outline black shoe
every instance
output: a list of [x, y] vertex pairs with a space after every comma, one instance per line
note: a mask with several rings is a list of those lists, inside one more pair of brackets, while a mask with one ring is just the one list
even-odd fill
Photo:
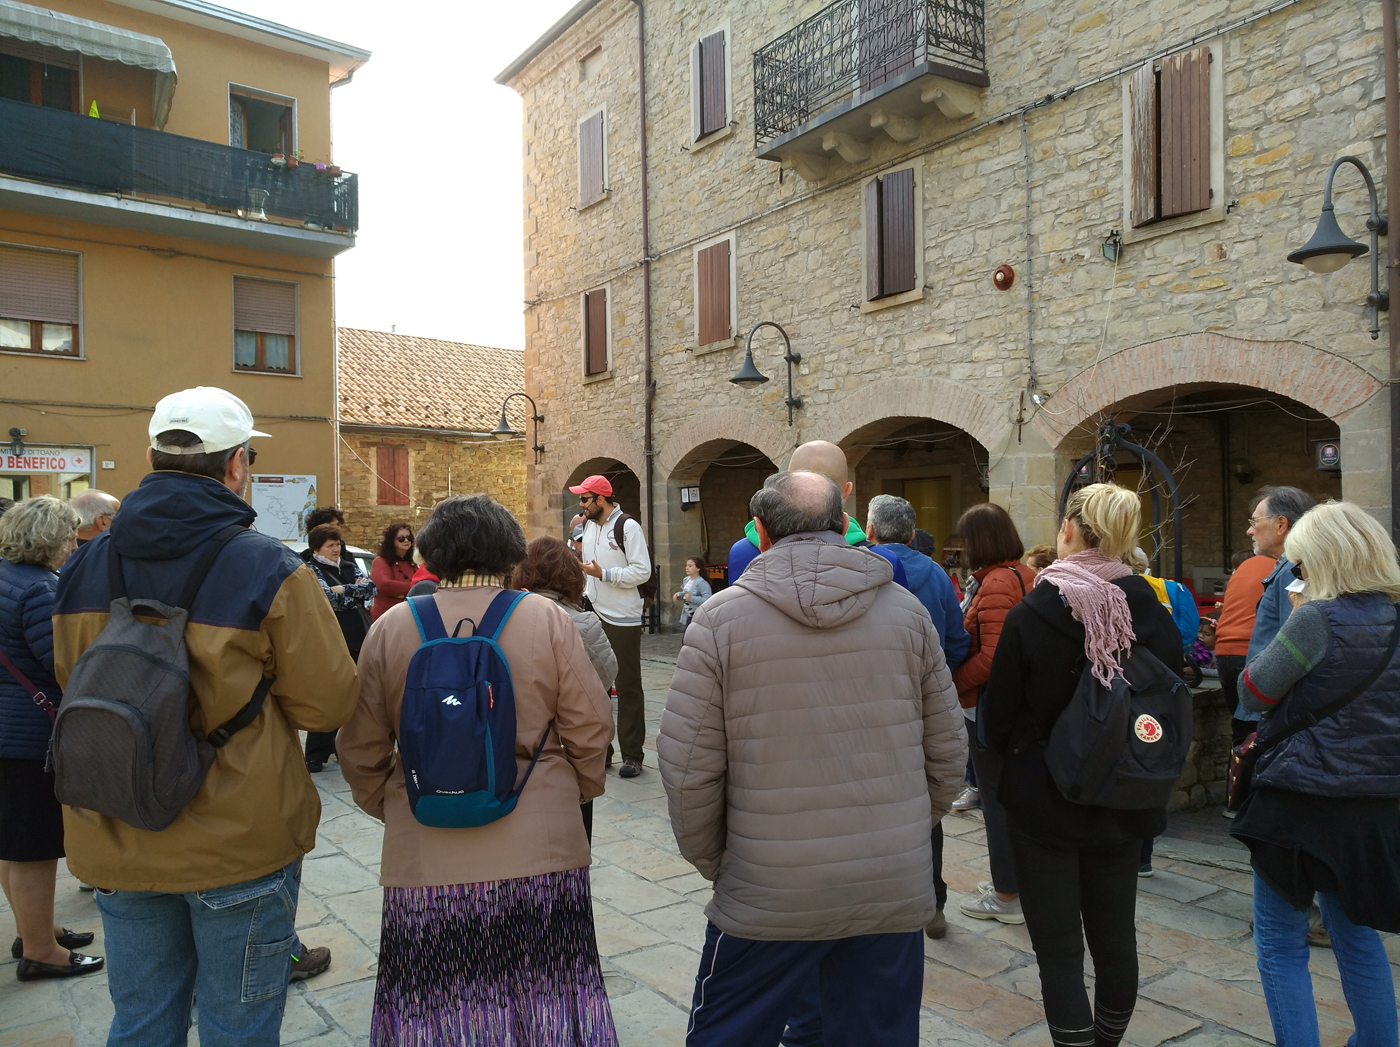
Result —
[[642, 768], [642, 761], [638, 759], [624, 758], [618, 775], [623, 778], [634, 778], [640, 775]]
[[[64, 927], [60, 934], [55, 937], [57, 944], [70, 950], [74, 950], [92, 944], [95, 934], [87, 932], [73, 932]], [[12, 945], [11, 954], [14, 959], [21, 959], [23, 955], [22, 938], [16, 937]]]
[[17, 980], [30, 981], [53, 978], [63, 978], [84, 975], [97, 972], [105, 966], [105, 959], [101, 957], [92, 957], [76, 952], [70, 952], [68, 965], [50, 964], [21, 958], [16, 969]]
[[320, 773], [323, 769], [323, 761], [319, 759], [308, 759], [306, 762], [307, 768], [310, 773]]

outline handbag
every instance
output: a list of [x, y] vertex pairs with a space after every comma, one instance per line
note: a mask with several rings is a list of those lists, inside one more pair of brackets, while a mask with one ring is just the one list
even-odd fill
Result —
[[1263, 754], [1294, 735], [1312, 727], [1338, 712], [1370, 688], [1389, 666], [1400, 639], [1400, 604], [1396, 604], [1395, 622], [1387, 649], [1375, 670], [1360, 684], [1316, 711], [1306, 714], [1295, 723], [1264, 742], [1259, 741], [1258, 732], [1253, 732], [1239, 745], [1231, 748], [1227, 777], [1227, 811], [1239, 811], [1250, 794], [1253, 773], [1258, 760]]

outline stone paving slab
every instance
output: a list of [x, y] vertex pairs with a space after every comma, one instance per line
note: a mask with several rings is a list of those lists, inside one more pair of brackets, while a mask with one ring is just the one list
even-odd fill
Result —
[[[610, 772], [607, 795], [595, 802], [592, 880], [598, 943], [615, 1021], [623, 1047], [682, 1044], [704, 933], [709, 884], [677, 855], [655, 762], [654, 739], [680, 638], [645, 637], [643, 667], [649, 729], [645, 773], [627, 782]], [[1157, 841], [1154, 877], [1141, 881], [1138, 909], [1141, 999], [1125, 1041], [1133, 1047], [1245, 1047], [1272, 1042], [1249, 929], [1252, 883], [1247, 851], [1228, 836], [1229, 823], [1215, 810], [1173, 813], [1167, 835]], [[346, 1047], [366, 1045], [376, 972], [382, 896], [377, 880], [382, 836], [381, 826], [354, 807], [336, 763], [315, 778], [325, 806], [316, 848], [306, 861], [297, 925], [307, 944], [331, 946], [335, 961], [327, 974], [291, 987], [281, 1035], [285, 1044]], [[1048, 1047], [1035, 959], [1024, 927], [971, 919], [957, 911], [957, 903], [989, 875], [980, 812], [945, 819], [945, 876], [950, 886], [947, 939], [925, 942], [924, 1005], [920, 1017], [921, 1043], [941, 1047]], [[7, 949], [0, 956], [0, 1047], [102, 1047], [112, 1012], [104, 974], [63, 982], [17, 983]], [[1313, 949], [1311, 963], [1324, 1047], [1344, 1044], [1351, 1026], [1331, 951]], [[92, 952], [103, 953], [102, 927], [90, 895], [62, 868], [57, 888], [57, 917], [62, 924], [98, 933]], [[1385, 936], [1393, 974], [1400, 985], [1400, 937]], [[0, 904], [0, 942], [13, 927], [7, 908]]]

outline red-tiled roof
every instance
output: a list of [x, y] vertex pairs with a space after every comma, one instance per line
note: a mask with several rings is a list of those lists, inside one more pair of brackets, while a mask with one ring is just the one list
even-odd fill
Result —
[[[524, 390], [523, 352], [422, 337], [342, 327], [339, 332], [339, 417], [345, 423], [486, 432], [497, 428], [503, 399], [510, 393]], [[528, 416], [528, 401], [516, 397], [507, 410], [508, 420], [520, 432]]]

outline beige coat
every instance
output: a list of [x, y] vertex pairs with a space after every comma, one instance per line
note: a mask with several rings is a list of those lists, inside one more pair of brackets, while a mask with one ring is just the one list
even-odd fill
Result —
[[[512, 813], [481, 828], [433, 829], [414, 820], [394, 746], [409, 661], [421, 642], [409, 605], [396, 605], [374, 622], [360, 655], [361, 698], [353, 716], [341, 730], [337, 746], [343, 772], [358, 806], [385, 823], [380, 883], [388, 887], [421, 887], [518, 878], [588, 866], [590, 853], [579, 809], [580, 800], [604, 793], [605, 750], [614, 733], [609, 700], [586, 654], [574, 623], [560, 606], [533, 593], [521, 599], [498, 639], [509, 664], [517, 712], [517, 782], [523, 776], [547, 723], [555, 721], [547, 744]], [[463, 617], [479, 621], [498, 588], [440, 588], [433, 597], [449, 633]]]
[[846, 543], [834, 533], [797, 535], [783, 540], [753, 562], [735, 585], [706, 601], [687, 630], [656, 745], [674, 832], [682, 854], [715, 886], [706, 914], [722, 932], [766, 940], [824, 939], [920, 930], [936, 911], [930, 838], [933, 821], [945, 815], [962, 781], [967, 742], [956, 695], [931, 618], [915, 597], [892, 581], [889, 561]]

